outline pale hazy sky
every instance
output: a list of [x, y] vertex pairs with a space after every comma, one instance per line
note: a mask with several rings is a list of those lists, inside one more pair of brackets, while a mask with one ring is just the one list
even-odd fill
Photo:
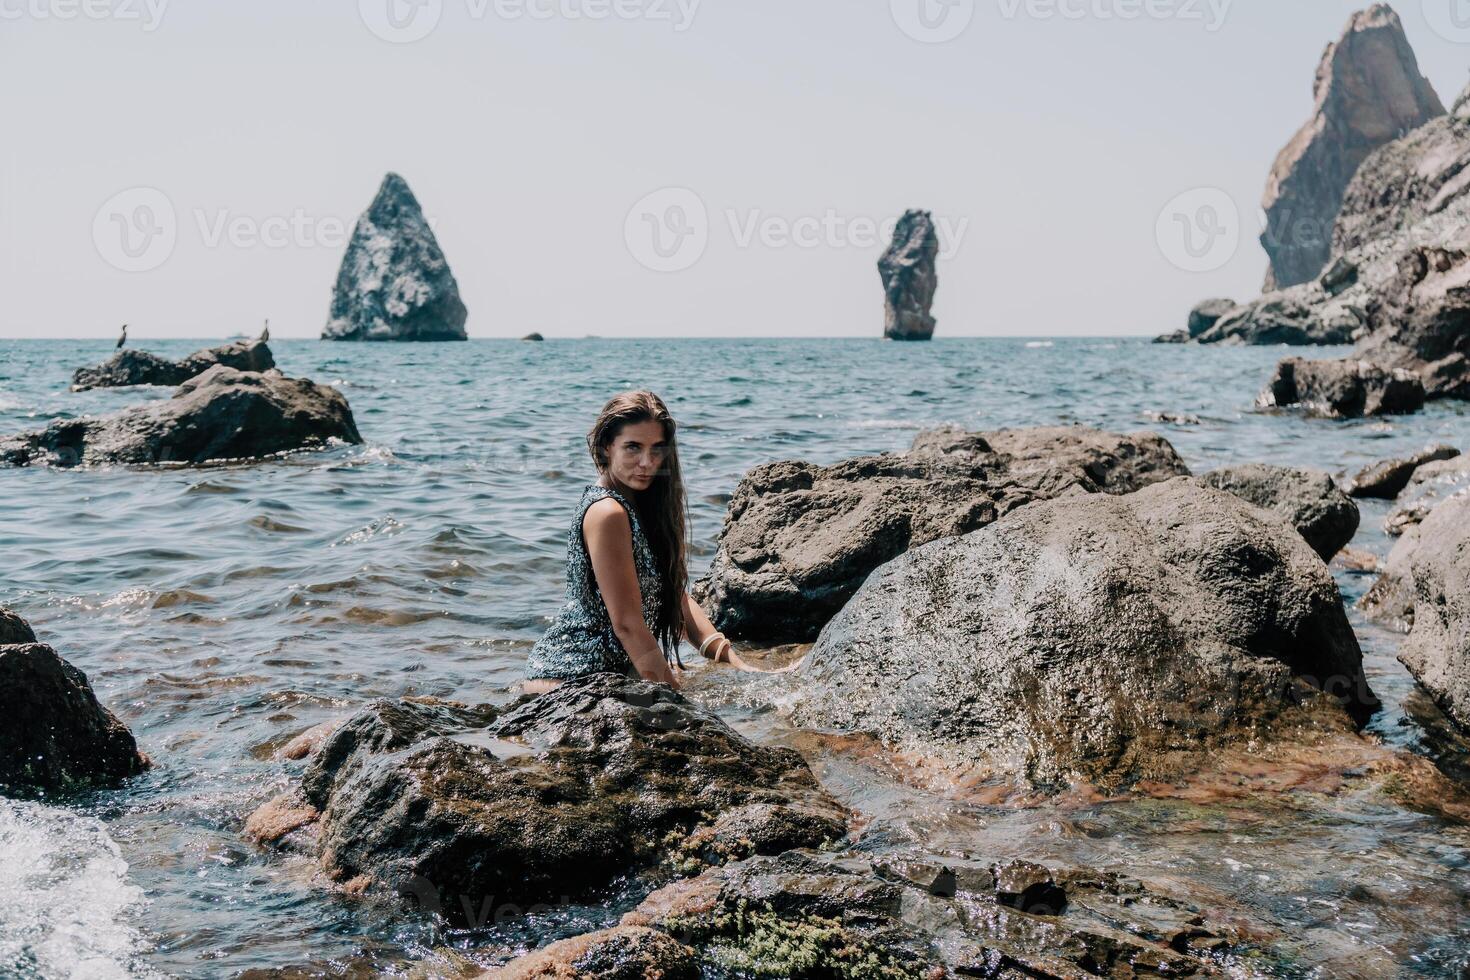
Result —
[[[112, 336], [125, 319], [136, 337], [218, 337], [271, 321], [276, 336], [318, 336], [347, 233], [388, 169], [403, 173], [432, 219], [468, 307], [470, 336], [870, 335], [882, 332], [876, 228], [911, 206], [932, 209], [949, 230], [935, 311], [941, 335], [1152, 334], [1179, 327], [1196, 299], [1256, 293], [1263, 273], [1258, 202], [1273, 155], [1308, 115], [1316, 60], [1359, 3], [1318, 0], [946, 0], [785, 0], [0, 0], [0, 76], [6, 149], [0, 156], [0, 337]], [[1470, 75], [1470, 28], [1449, 16], [1455, 0], [1403, 0], [1397, 5], [1424, 70], [1448, 105]], [[1238, 207], [1240, 244], [1189, 257], [1171, 211]]]

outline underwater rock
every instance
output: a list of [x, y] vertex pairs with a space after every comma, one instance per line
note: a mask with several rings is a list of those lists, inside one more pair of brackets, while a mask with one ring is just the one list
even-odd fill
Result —
[[1189, 479], [1176, 479], [1121, 496], [1078, 495], [1032, 504], [980, 530], [926, 544], [879, 568], [824, 630], [793, 681], [792, 721], [824, 731], [871, 733], [894, 750], [911, 752], [980, 776], [994, 773], [1049, 792], [1079, 781], [1107, 789], [1190, 771], [1217, 746], [1270, 736], [1277, 727], [1362, 725], [1377, 706], [1334, 579], [1317, 554], [1278, 517]]
[[476, 924], [502, 908], [568, 900], [609, 884], [619, 877], [663, 865], [686, 867], [828, 843], [846, 834], [846, 813], [819, 785], [796, 751], [753, 745], [715, 717], [667, 688], [612, 673], [573, 680], [541, 698], [523, 698], [505, 711], [421, 700], [371, 701], [327, 739], [302, 776], [299, 804], [267, 803], [274, 811], [314, 808], [321, 812], [317, 837], [322, 863], [334, 876], [398, 893], [457, 924]]
[[1339, 40], [1328, 46], [1317, 70], [1314, 84], [1315, 106], [1313, 115], [1279, 153], [1273, 165], [1262, 203], [1268, 224], [1260, 239], [1271, 260], [1266, 290], [1288, 287], [1315, 279], [1329, 263], [1335, 223], [1351, 179], [1372, 152], [1446, 112], [1431, 84], [1421, 73], [1399, 17], [1388, 5], [1379, 3], [1353, 15]]
[[1349, 358], [1341, 360], [1312, 360], [1289, 358], [1280, 362], [1269, 385], [1259, 396], [1257, 404], [1264, 408], [1301, 408], [1309, 413], [1329, 418], [1349, 418], [1390, 414], [1411, 414], [1422, 408], [1425, 400], [1425, 390], [1420, 379], [1408, 371], [1388, 369], [1366, 361]]
[[327, 324], [322, 333], [323, 340], [390, 341], [442, 341], [467, 339], [464, 327], [467, 315], [456, 281], [433, 232], [407, 182], [395, 173], [387, 173], [369, 209], [359, 218], [340, 267]]
[[664, 932], [640, 926], [620, 926], [552, 943], [501, 968], [480, 975], [479, 980], [629, 980], [699, 980], [702, 976], [696, 951]]
[[160, 386], [177, 386], [220, 363], [240, 371], [264, 372], [275, 367], [273, 355], [264, 341], [250, 339], [196, 352], [179, 361], [172, 361], [139, 349], [125, 348], [99, 366], [78, 369], [74, 374], [72, 390], [79, 391], [95, 388], [143, 385]]
[[919, 433], [909, 453], [856, 458], [825, 467], [792, 460], [756, 466], [743, 478], [730, 501], [711, 568], [692, 590], [718, 628], [730, 636], [772, 643], [809, 642], [876, 568], [921, 543], [978, 529], [1027, 504], [1067, 494], [1128, 493], [1150, 483], [1189, 473], [1169, 442], [1150, 432], [1121, 435], [1075, 426], [972, 433], [950, 427]]
[[1398, 458], [1380, 461], [1359, 471], [1350, 482], [1349, 492], [1352, 497], [1394, 500], [1408, 486], [1416, 470], [1427, 463], [1451, 459], [1460, 456], [1460, 451], [1454, 447], [1441, 445], [1428, 448], [1408, 458]]
[[892, 340], [930, 340], [937, 324], [930, 312], [937, 287], [936, 261], [939, 243], [930, 211], [909, 210], [898, 222], [891, 244], [878, 263], [885, 296], [885, 317], [884, 338]]
[[99, 702], [85, 674], [61, 658], [51, 647], [37, 642], [26, 621], [7, 610], [0, 610], [0, 719], [0, 793], [7, 795], [46, 795], [114, 785], [145, 770], [149, 764], [128, 728]]
[[206, 372], [183, 383], [170, 399], [143, 404], [108, 416], [58, 420], [41, 430], [0, 440], [0, 466], [51, 465], [61, 467], [97, 464], [201, 463], [214, 460], [254, 459], [294, 450], [320, 447], [334, 439], [353, 444], [362, 443], [346, 398], [335, 389], [304, 379], [289, 379], [274, 370], [264, 373], [241, 372], [218, 364]]
[[1275, 514], [1290, 523], [1325, 561], [1329, 561], [1352, 540], [1359, 526], [1360, 514], [1357, 505], [1337, 487], [1331, 476], [1323, 472], [1262, 464], [1247, 464], [1218, 469], [1199, 477], [1205, 485], [1230, 493]]

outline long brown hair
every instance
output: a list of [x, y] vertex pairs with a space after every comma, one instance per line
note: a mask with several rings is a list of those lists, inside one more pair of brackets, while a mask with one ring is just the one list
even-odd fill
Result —
[[659, 614], [653, 632], [668, 659], [678, 661], [677, 650], [683, 631], [683, 596], [687, 586], [687, 507], [676, 443], [676, 423], [662, 400], [653, 392], [642, 390], [618, 394], [605, 405], [587, 436], [588, 448], [600, 474], [605, 474], [616, 483], [609, 470], [611, 445], [625, 426], [650, 421], [661, 424], [668, 450], [661, 468], [646, 491], [634, 493], [625, 487], [615, 487], [632, 501], [659, 569], [662, 593]]

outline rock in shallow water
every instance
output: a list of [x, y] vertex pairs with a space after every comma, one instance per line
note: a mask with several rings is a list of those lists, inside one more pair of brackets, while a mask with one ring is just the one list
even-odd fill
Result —
[[[846, 835], [846, 813], [817, 783], [797, 752], [753, 745], [714, 717], [665, 687], [604, 673], [570, 682], [549, 695], [520, 701], [501, 714], [490, 708], [406, 700], [370, 702], [326, 741], [302, 777], [302, 802], [321, 812], [318, 842], [324, 866], [343, 879], [357, 878], [417, 900], [420, 905], [460, 924], [477, 924], [507, 909], [571, 900], [629, 874], [661, 865], [688, 866], [824, 844]], [[293, 809], [273, 800], [274, 813]]]
[[362, 442], [345, 397], [335, 389], [304, 379], [288, 379], [277, 372], [249, 373], [218, 365], [181, 385], [171, 399], [144, 404], [111, 415], [54, 421], [43, 430], [0, 440], [0, 465], [24, 466], [41, 464], [64, 467], [92, 464], [200, 463], [215, 460], [251, 459], [322, 445], [333, 439], [355, 444]]
[[1329, 561], [1352, 540], [1361, 521], [1357, 505], [1337, 487], [1330, 475], [1322, 472], [1262, 464], [1246, 464], [1215, 470], [1199, 478], [1205, 485], [1230, 493], [1275, 514], [1292, 525], [1325, 561]]
[[1054, 427], [977, 433], [948, 428], [919, 433], [909, 454], [857, 458], [826, 467], [790, 460], [751, 469], [732, 496], [711, 569], [693, 588], [718, 628], [732, 636], [774, 643], [809, 642], [878, 566], [925, 542], [978, 529], [1023, 505], [1068, 494], [1124, 493], [1189, 471], [1168, 441], [1150, 432], [1120, 435], [1082, 427]]
[[1385, 368], [1370, 362], [1351, 358], [1342, 360], [1311, 360], [1288, 358], [1279, 363], [1274, 377], [1258, 399], [1258, 405], [1264, 408], [1301, 408], [1310, 413], [1330, 418], [1347, 418], [1388, 414], [1411, 414], [1424, 406], [1425, 390], [1419, 378], [1410, 372]]
[[359, 218], [340, 267], [327, 324], [322, 335], [322, 340], [411, 341], [467, 340], [464, 326], [467, 314], [454, 277], [415, 196], [401, 176], [389, 172], [368, 210]]
[[241, 371], [264, 372], [275, 367], [273, 355], [263, 340], [237, 342], [196, 352], [180, 361], [171, 361], [145, 351], [130, 348], [119, 351], [104, 364], [77, 370], [74, 375], [72, 389], [78, 391], [94, 388], [143, 385], [162, 386], [177, 386], [219, 364]]
[[1458, 496], [1440, 503], [1426, 518], [1407, 548], [1406, 570], [1412, 628], [1398, 655], [1401, 661], [1441, 707], [1460, 726], [1470, 731], [1470, 496]]
[[149, 765], [126, 726], [99, 703], [84, 673], [60, 658], [51, 647], [36, 642], [28, 623], [11, 612], [0, 608], [0, 792], [9, 795], [49, 794], [113, 785], [144, 770]]
[[1353, 497], [1391, 500], [1397, 497], [1408, 485], [1416, 470], [1427, 463], [1455, 458], [1460, 455], [1459, 450], [1449, 446], [1434, 446], [1412, 456], [1381, 461], [1359, 471], [1352, 479], [1349, 491]]
[[1083, 781], [1107, 788], [1191, 770], [1213, 746], [1268, 733], [1278, 722], [1364, 723], [1378, 704], [1363, 675], [1362, 658], [1330, 571], [1298, 534], [1243, 501], [1188, 480], [1174, 480], [1124, 496], [1080, 496], [1033, 504], [977, 532], [927, 544], [880, 568], [825, 629], [796, 678], [793, 713], [797, 725], [874, 733], [890, 746], [984, 773], [1017, 776], [1042, 789]]

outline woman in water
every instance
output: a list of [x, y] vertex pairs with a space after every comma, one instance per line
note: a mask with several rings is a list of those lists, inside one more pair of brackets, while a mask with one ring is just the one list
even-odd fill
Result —
[[544, 694], [567, 680], [604, 671], [622, 672], [679, 688], [679, 642], [685, 639], [708, 659], [746, 669], [723, 634], [716, 630], [687, 592], [686, 503], [676, 444], [676, 423], [659, 397], [648, 390], [620, 394], [607, 403], [587, 437], [588, 447], [601, 478], [584, 491], [569, 532], [566, 601], [544, 636], [535, 644], [528, 658], [526, 693]]

